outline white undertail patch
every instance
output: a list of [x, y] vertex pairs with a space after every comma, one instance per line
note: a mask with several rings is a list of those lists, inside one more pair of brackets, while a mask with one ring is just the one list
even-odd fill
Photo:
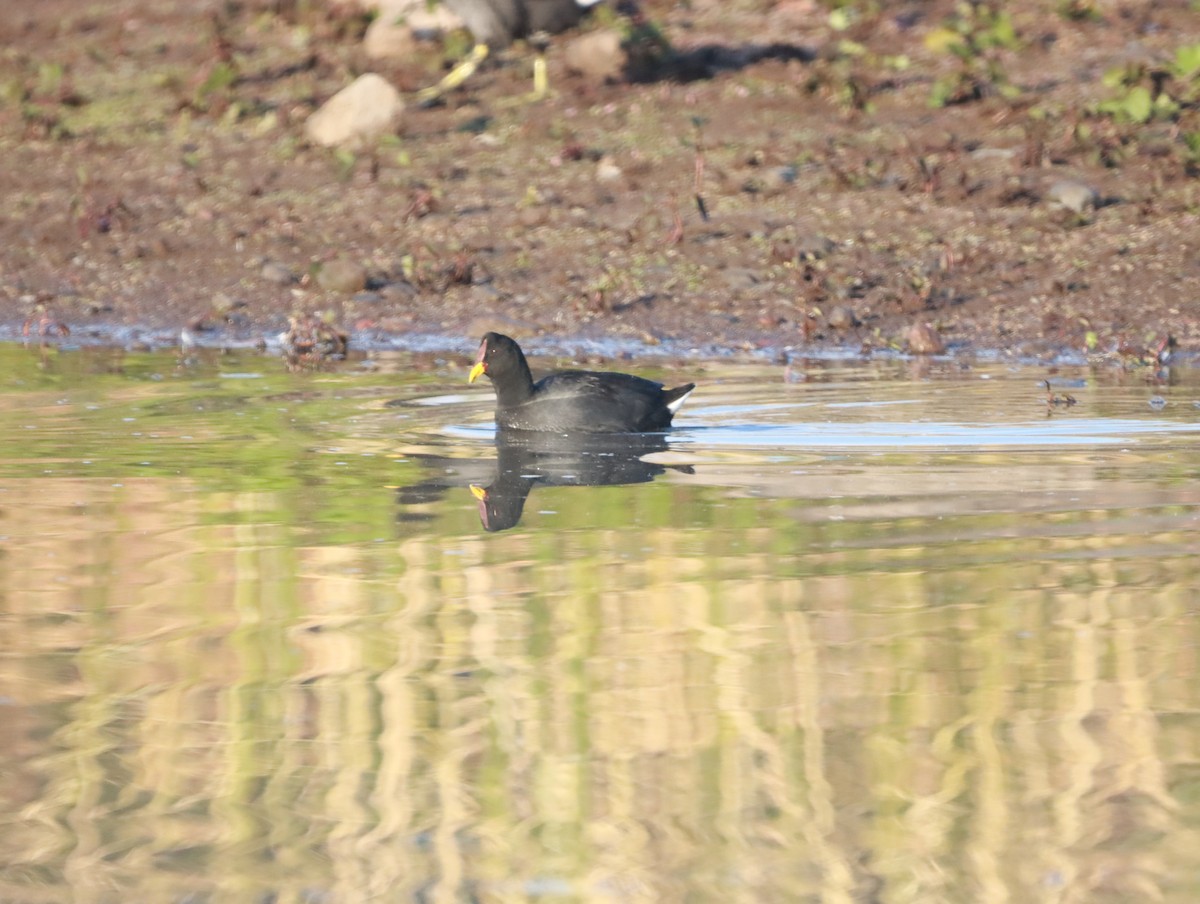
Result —
[[694, 388], [678, 398], [674, 400], [667, 405], [668, 411], [674, 416], [694, 390]]

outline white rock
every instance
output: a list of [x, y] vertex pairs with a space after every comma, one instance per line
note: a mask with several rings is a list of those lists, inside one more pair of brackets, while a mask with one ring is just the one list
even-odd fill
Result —
[[373, 73], [367, 73], [333, 96], [318, 110], [311, 115], [305, 125], [305, 135], [314, 143], [325, 146], [341, 146], [356, 150], [372, 139], [395, 129], [400, 122], [404, 108], [404, 102], [398, 91], [382, 77]]
[[365, 9], [377, 11], [376, 21], [383, 21], [390, 25], [402, 24], [417, 32], [439, 32], [450, 31], [463, 26], [462, 19], [448, 8], [444, 3], [429, 4], [428, 0], [361, 0], [359, 5]]
[[597, 164], [595, 172], [596, 179], [601, 182], [613, 182], [621, 178], [623, 174], [622, 170], [610, 155], [604, 155]]
[[380, 16], [374, 20], [368, 28], [363, 39], [363, 50], [368, 59], [381, 59], [388, 58], [401, 59], [411, 55], [415, 46], [415, 38], [412, 30], [407, 23]]
[[565, 61], [569, 70], [582, 74], [591, 81], [598, 83], [609, 81], [619, 81], [627, 61], [627, 55], [622, 45], [622, 36], [614, 29], [602, 29], [586, 33], [565, 43]]
[[1064, 179], [1054, 182], [1048, 189], [1046, 199], [1049, 204], [1081, 214], [1096, 207], [1099, 201], [1099, 194], [1090, 186], [1075, 179]]
[[365, 2], [365, 7], [378, 7], [378, 14], [366, 31], [363, 40], [363, 52], [371, 59], [402, 58], [412, 54], [418, 37], [446, 33], [462, 26], [462, 20], [441, 3], [431, 6], [424, 0], [377, 0], [373, 3]]

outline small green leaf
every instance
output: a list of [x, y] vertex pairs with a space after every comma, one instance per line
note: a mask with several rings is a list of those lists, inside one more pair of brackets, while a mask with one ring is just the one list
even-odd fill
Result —
[[925, 35], [924, 42], [926, 48], [933, 52], [949, 52], [954, 45], [962, 43], [962, 39], [958, 32], [944, 26], [933, 29]]
[[333, 154], [337, 169], [338, 178], [342, 181], [349, 179], [353, 172], [357, 158], [354, 152], [345, 148], [336, 148]]
[[63, 82], [65, 71], [62, 65], [56, 62], [42, 62], [38, 68], [37, 91], [43, 95], [49, 95], [58, 91]]
[[1188, 79], [1195, 77], [1200, 71], [1200, 43], [1183, 46], [1177, 49], [1173, 68], [1176, 75], [1181, 78]]
[[1163, 92], [1158, 95], [1154, 100], [1152, 114], [1163, 119], [1170, 119], [1179, 111], [1180, 107], [1179, 103], [1167, 93]]
[[929, 105], [934, 108], [941, 108], [947, 106], [950, 102], [953, 96], [957, 86], [957, 80], [951, 77], [936, 80], [931, 89]]
[[1121, 104], [1121, 108], [1126, 118], [1133, 122], [1144, 123], [1149, 120], [1153, 110], [1153, 100], [1147, 87], [1139, 85], [1131, 88]]
[[1124, 87], [1135, 84], [1140, 78], [1140, 67], [1129, 65], [1123, 65], [1108, 69], [1102, 76], [1102, 83], [1107, 87], [1113, 89]]
[[228, 62], [218, 62], [211, 70], [208, 76], [197, 90], [197, 97], [202, 100], [211, 94], [229, 89], [236, 81], [238, 76], [236, 67]]
[[993, 43], [997, 46], [1008, 48], [1015, 48], [1019, 43], [1011, 17], [1006, 13], [999, 13], [996, 18], [990, 30], [990, 36]]
[[843, 31], [849, 28], [853, 22], [851, 11], [844, 7], [830, 11], [828, 18], [829, 26], [836, 31]]

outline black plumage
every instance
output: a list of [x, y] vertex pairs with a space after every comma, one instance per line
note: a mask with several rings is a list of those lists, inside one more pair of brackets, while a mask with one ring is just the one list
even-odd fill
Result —
[[482, 374], [491, 378], [496, 394], [496, 423], [498, 428], [509, 430], [596, 434], [653, 432], [668, 429], [674, 415], [695, 387], [694, 382], [668, 390], [660, 383], [624, 373], [571, 370], [553, 373], [535, 383], [523, 352], [513, 339], [490, 331], [484, 336], [468, 380], [472, 382]]

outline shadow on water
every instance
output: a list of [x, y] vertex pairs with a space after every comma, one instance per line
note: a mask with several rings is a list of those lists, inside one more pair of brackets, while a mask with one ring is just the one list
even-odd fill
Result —
[[481, 526], [490, 533], [510, 529], [519, 523], [529, 494], [536, 487], [597, 487], [647, 483], [670, 470], [683, 474], [694, 474], [694, 468], [685, 464], [661, 464], [645, 460], [646, 456], [671, 450], [666, 434], [568, 435], [502, 431], [495, 436], [496, 458], [489, 461], [453, 460], [431, 455], [414, 457], [438, 476], [397, 490], [397, 502], [401, 507], [400, 521], [423, 520], [425, 516], [411, 511], [412, 505], [429, 503], [454, 487], [468, 488], [477, 500]]

